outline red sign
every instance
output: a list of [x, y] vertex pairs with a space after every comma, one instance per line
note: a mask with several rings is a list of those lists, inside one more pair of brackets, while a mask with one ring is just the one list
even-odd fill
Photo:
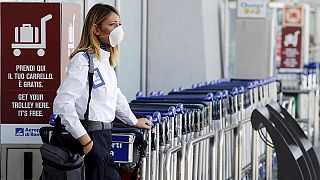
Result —
[[301, 61], [301, 51], [302, 37], [301, 39], [302, 33], [302, 28], [300, 27], [284, 27], [282, 30], [282, 34], [281, 53], [281, 59], [280, 68], [302, 68], [303, 65]]
[[52, 112], [52, 103], [60, 83], [60, 3], [1, 3], [1, 97], [1, 124], [48, 124], [48, 118]]

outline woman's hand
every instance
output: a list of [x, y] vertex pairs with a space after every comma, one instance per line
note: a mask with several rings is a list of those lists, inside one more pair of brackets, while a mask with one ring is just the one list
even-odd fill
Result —
[[136, 123], [135, 127], [140, 128], [146, 129], [150, 130], [152, 128], [152, 124], [151, 123], [148, 119], [144, 118], [139, 118], [137, 124]]
[[91, 150], [93, 146], [93, 141], [90, 141], [90, 143], [84, 146], [83, 145], [83, 149], [84, 155], [87, 155]]
[[84, 155], [88, 154], [92, 148], [93, 146], [93, 142], [88, 134], [86, 134], [78, 138], [79, 141], [83, 148]]

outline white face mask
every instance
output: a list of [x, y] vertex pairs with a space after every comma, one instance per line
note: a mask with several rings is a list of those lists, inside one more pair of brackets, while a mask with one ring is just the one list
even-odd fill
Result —
[[109, 37], [109, 41], [111, 46], [114, 47], [119, 44], [120, 44], [124, 37], [124, 32], [122, 28], [122, 26], [119, 26], [117, 27], [110, 32]]

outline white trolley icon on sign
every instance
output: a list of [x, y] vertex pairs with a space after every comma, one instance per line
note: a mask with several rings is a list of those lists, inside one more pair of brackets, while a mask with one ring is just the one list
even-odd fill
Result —
[[22, 27], [15, 27], [15, 43], [12, 43], [13, 54], [16, 56], [20, 56], [21, 54], [21, 50], [19, 49], [38, 49], [37, 52], [38, 56], [44, 56], [45, 52], [44, 50], [46, 47], [46, 22], [52, 18], [52, 14], [49, 14], [41, 18], [41, 41], [39, 45], [38, 41], [39, 43], [39, 28], [37, 27], [31, 27], [31, 24], [22, 24]]

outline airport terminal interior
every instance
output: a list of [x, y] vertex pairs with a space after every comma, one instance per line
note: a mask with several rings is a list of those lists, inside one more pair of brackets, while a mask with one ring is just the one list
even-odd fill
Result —
[[[95, 4], [102, 3], [115, 7], [119, 13], [122, 27], [124, 33], [123, 40], [117, 47], [119, 51], [117, 65], [114, 70], [119, 88], [125, 97], [133, 114], [138, 118], [146, 118], [152, 125], [151, 130], [142, 129], [122, 123], [117, 118], [113, 121], [112, 134], [111, 154], [118, 172], [122, 180], [283, 180], [320, 180], [320, 144], [319, 140], [320, 92], [320, 0], [315, 0], [0, 0], [0, 58], [1, 75], [0, 136], [1, 180], [49, 180], [48, 174], [64, 173], [66, 179], [79, 179], [85, 168], [84, 155], [72, 154], [78, 161], [66, 160], [54, 153], [59, 151], [51, 149], [57, 147], [50, 139], [57, 126], [55, 120], [59, 116], [53, 113], [53, 103], [59, 86], [67, 76], [70, 55], [77, 49], [88, 12]], [[105, 83], [97, 67], [93, 71], [93, 91]], [[113, 49], [110, 32], [108, 46]], [[111, 101], [106, 96], [105, 101]], [[94, 84], [96, 80], [101, 84]]]

